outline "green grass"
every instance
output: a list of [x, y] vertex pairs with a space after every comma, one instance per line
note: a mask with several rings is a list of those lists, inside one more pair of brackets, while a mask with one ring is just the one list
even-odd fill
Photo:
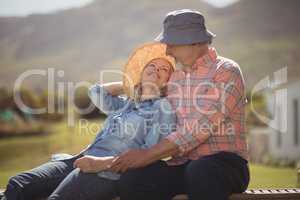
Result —
[[273, 167], [258, 165], [251, 164], [250, 167], [250, 174], [251, 172], [250, 183], [249, 188], [295, 188], [296, 186], [297, 178], [297, 174], [296, 169], [291, 168]]
[[[49, 160], [51, 154], [62, 152], [74, 154], [79, 152], [88, 144], [92, 141], [101, 126], [103, 120], [92, 120], [94, 121], [89, 121], [88, 128], [84, 128], [80, 127], [78, 122], [74, 129], [68, 127], [64, 122], [56, 124], [50, 124], [49, 126], [53, 132], [49, 134], [41, 136], [15, 137], [11, 138], [0, 138], [0, 188], [4, 188], [10, 176], [12, 176], [19, 172], [30, 169]], [[296, 187], [296, 170], [291, 168], [277, 168], [251, 164], [250, 168], [251, 174], [251, 180], [249, 188], [268, 188], [291, 187]]]
[[9, 177], [19, 172], [30, 169], [47, 161], [50, 159], [52, 154], [64, 152], [65, 153], [75, 154], [79, 152], [89, 144], [93, 139], [101, 126], [103, 120], [95, 120], [91, 122], [90, 120], [87, 128], [81, 126], [81, 128], [77, 122], [75, 128], [69, 128], [64, 122], [55, 124], [48, 124], [51, 131], [48, 135], [4, 138], [0, 138], [0, 188], [4, 188]]

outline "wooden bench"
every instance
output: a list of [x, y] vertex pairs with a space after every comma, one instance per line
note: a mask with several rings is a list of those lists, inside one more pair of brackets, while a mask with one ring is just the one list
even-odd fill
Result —
[[[300, 200], [300, 188], [294, 188], [292, 189], [251, 189], [241, 194], [234, 194], [230, 196], [229, 200], [277, 200]], [[172, 200], [188, 200], [187, 196], [185, 195], [178, 195]]]
[[[290, 189], [251, 189], [241, 194], [234, 194], [230, 196], [229, 200], [300, 200], [300, 188], [294, 188]], [[178, 195], [172, 200], [188, 200], [187, 196], [185, 195]], [[4, 191], [0, 189], [0, 192]]]

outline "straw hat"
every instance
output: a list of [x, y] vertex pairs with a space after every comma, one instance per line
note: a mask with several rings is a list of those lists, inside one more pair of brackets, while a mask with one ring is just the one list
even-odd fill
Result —
[[134, 87], [140, 83], [142, 72], [145, 66], [152, 60], [158, 58], [162, 58], [167, 60], [172, 66], [175, 71], [175, 61], [173, 57], [169, 56], [166, 55], [166, 45], [162, 43], [156, 42], [151, 42], [153, 43], [148, 43], [143, 45], [143, 46], [137, 48], [131, 55], [127, 63], [124, 68], [123, 73], [123, 88], [125, 93], [128, 97], [133, 98], [134, 96]]

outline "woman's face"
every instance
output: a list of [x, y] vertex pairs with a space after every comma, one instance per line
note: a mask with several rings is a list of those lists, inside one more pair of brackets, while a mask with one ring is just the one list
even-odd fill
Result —
[[147, 82], [151, 84], [154, 84], [160, 88], [166, 84], [171, 74], [172, 68], [171, 64], [169, 62], [162, 58], [156, 58], [158, 59], [154, 59], [147, 64], [143, 71], [142, 76], [142, 83], [146, 83]]

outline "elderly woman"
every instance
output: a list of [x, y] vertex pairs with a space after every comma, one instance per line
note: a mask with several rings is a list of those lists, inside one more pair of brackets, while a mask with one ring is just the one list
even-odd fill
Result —
[[[174, 70], [174, 62], [171, 57], [165, 56], [165, 45], [158, 43], [144, 45], [144, 46], [136, 50], [130, 58], [125, 68], [125, 73], [124, 84], [117, 83], [103, 84], [96, 84], [90, 87], [89, 92], [89, 96], [95, 105], [108, 116], [104, 123], [104, 127], [99, 133], [93, 143], [76, 156], [66, 155], [66, 154], [58, 156], [51, 161], [29, 171], [18, 174], [10, 179], [7, 186], [4, 199], [11, 200], [27, 200], [49, 196], [49, 200], [59, 199], [66, 200], [93, 200], [98, 199], [105, 200], [109, 200], [117, 196], [116, 191], [116, 186], [120, 175], [107, 170], [115, 157], [130, 149], [147, 148], [157, 143], [168, 134], [170, 133], [175, 126], [175, 115], [172, 111], [169, 103], [164, 97], [164, 89], [172, 71]], [[128, 97], [124, 97], [118, 96], [123, 86]]]

